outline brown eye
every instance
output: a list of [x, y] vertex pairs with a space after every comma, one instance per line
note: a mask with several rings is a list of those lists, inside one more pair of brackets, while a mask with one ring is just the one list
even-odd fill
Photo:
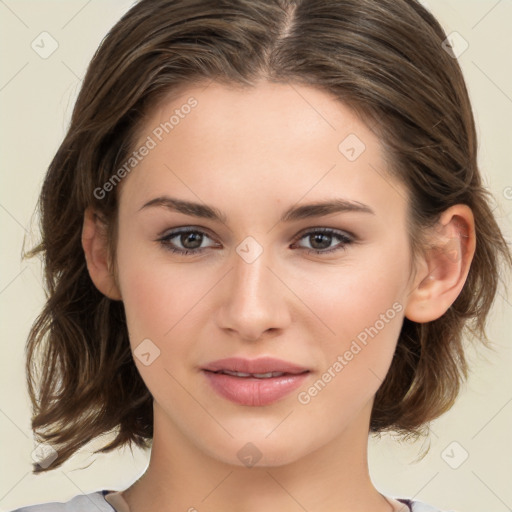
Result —
[[201, 246], [205, 240], [211, 238], [204, 232], [199, 230], [187, 228], [173, 231], [160, 238], [158, 241], [168, 250], [172, 252], [185, 255], [188, 254], [197, 254], [213, 246], [201, 247]]
[[200, 247], [203, 239], [203, 235], [197, 232], [191, 232], [187, 233], [179, 234], [179, 242], [183, 245], [185, 249], [189, 249], [193, 250]]
[[313, 249], [328, 249], [332, 241], [333, 236], [328, 234], [322, 233], [316, 233], [309, 236], [310, 243]]
[[[303, 248], [308, 252], [318, 254], [322, 254], [334, 252], [340, 250], [345, 250], [347, 245], [353, 243], [353, 238], [345, 234], [345, 233], [327, 228], [318, 229], [312, 230], [302, 235], [298, 240], [307, 239], [311, 246]], [[334, 247], [330, 248], [333, 241], [337, 240], [340, 241]]]

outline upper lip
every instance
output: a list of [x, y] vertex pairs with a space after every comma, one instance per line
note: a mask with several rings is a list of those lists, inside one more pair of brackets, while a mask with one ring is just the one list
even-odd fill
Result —
[[235, 372], [255, 374], [262, 374], [272, 372], [279, 372], [293, 374], [299, 374], [310, 370], [287, 361], [269, 357], [264, 357], [256, 359], [248, 359], [233, 357], [212, 361], [201, 369], [215, 372], [225, 370]]

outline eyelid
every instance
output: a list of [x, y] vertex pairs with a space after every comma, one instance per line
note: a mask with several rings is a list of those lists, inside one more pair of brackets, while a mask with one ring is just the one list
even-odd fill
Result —
[[337, 228], [334, 228], [326, 226], [313, 226], [304, 229], [297, 234], [294, 240], [299, 240], [308, 234], [320, 232], [334, 235], [341, 236], [348, 238], [352, 241], [355, 242], [357, 239], [356, 235], [349, 231]]
[[157, 236], [160, 237], [164, 237], [167, 235], [171, 234], [175, 235], [184, 232], [188, 232], [195, 231], [207, 234], [207, 235], [213, 239], [214, 237], [209, 229], [203, 226], [193, 225], [185, 225], [172, 228], [167, 228], [161, 231]]
[[[340, 241], [334, 247], [325, 249], [317, 249], [305, 247], [299, 247], [305, 254], [312, 254], [320, 256], [335, 253], [346, 250], [348, 246], [353, 244], [357, 241], [357, 237], [353, 233], [339, 229], [325, 226], [315, 226], [306, 228], [298, 233], [294, 238], [292, 243], [292, 247], [296, 245], [300, 240], [310, 235], [319, 233], [326, 234], [338, 239]], [[199, 233], [206, 236], [218, 244], [219, 242], [211, 235], [209, 230], [202, 227], [189, 225], [165, 230], [157, 240], [167, 251], [183, 256], [194, 256], [202, 254], [207, 249], [215, 248], [215, 246], [200, 247], [193, 249], [183, 249], [174, 247], [170, 241], [172, 239], [183, 233]]]
[[[293, 239], [293, 243], [311, 232], [323, 232], [341, 235], [345, 236], [353, 241], [358, 240], [355, 234], [347, 230], [329, 227], [324, 225], [325, 226], [312, 226], [302, 229]], [[158, 239], [165, 237], [170, 234], [176, 235], [185, 232], [189, 232], [196, 231], [209, 236], [212, 240], [216, 240], [209, 229], [202, 226], [189, 225], [173, 228], [167, 228], [158, 234]]]
[[[183, 226], [164, 230], [161, 234], [159, 234], [156, 240], [163, 243], [180, 235], [184, 233], [199, 233], [202, 235], [204, 235], [214, 242], [218, 244], [218, 240], [214, 237], [208, 229], [203, 227], [190, 225], [191, 226]], [[206, 247], [194, 250], [197, 254], [198, 252], [213, 246], [208, 246], [210, 247]]]

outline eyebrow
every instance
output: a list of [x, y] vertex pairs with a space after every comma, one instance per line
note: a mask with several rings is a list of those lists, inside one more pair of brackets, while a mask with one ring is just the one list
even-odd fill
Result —
[[[348, 212], [356, 212], [367, 213], [375, 215], [375, 213], [367, 204], [340, 198], [335, 198], [322, 202], [316, 202], [299, 206], [293, 206], [284, 212], [279, 222], [290, 222], [310, 218], [323, 216], [335, 213]], [[221, 211], [214, 207], [205, 204], [192, 202], [167, 196], [159, 196], [145, 203], [138, 211], [151, 207], [163, 207], [170, 210], [196, 217], [219, 221], [225, 224], [227, 221], [227, 216]]]

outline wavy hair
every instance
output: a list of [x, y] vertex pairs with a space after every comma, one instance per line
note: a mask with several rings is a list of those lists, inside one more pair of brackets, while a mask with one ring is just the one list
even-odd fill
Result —
[[104, 38], [89, 64], [66, 134], [47, 171], [38, 204], [41, 240], [26, 256], [42, 256], [47, 302], [29, 332], [26, 349], [27, 384], [32, 407], [31, 427], [40, 443], [49, 443], [59, 454], [52, 464], [33, 464], [34, 474], [57, 468], [88, 442], [104, 434], [113, 434], [113, 440], [95, 452], [107, 452], [127, 444], [150, 448], [153, 434], [153, 399], [133, 362], [122, 301], [109, 300], [96, 289], [89, 275], [80, 239], [85, 209], [92, 205], [108, 225], [114, 262], [118, 195], [112, 192], [100, 198], [94, 190], [106, 183], [132, 152], [146, 114], [174, 91], [209, 81], [249, 88], [260, 80], [313, 86], [330, 94], [349, 107], [380, 137], [391, 173], [406, 185], [410, 197], [408, 227], [411, 251], [415, 255], [425, 247], [422, 235], [448, 207], [462, 202], [472, 209], [476, 225], [476, 250], [465, 285], [453, 304], [440, 319], [420, 325], [405, 318], [389, 372], [376, 394], [370, 421], [370, 433], [392, 431], [405, 436], [421, 436], [428, 424], [452, 406], [468, 373], [464, 342], [466, 333], [474, 335], [487, 346], [486, 319], [498, 290], [501, 264], [512, 265], [510, 251], [492, 212], [492, 196], [483, 186], [477, 163], [477, 140], [474, 120], [464, 78], [456, 58], [441, 45], [447, 36], [438, 22], [417, 0], [141, 0], [131, 7]]

